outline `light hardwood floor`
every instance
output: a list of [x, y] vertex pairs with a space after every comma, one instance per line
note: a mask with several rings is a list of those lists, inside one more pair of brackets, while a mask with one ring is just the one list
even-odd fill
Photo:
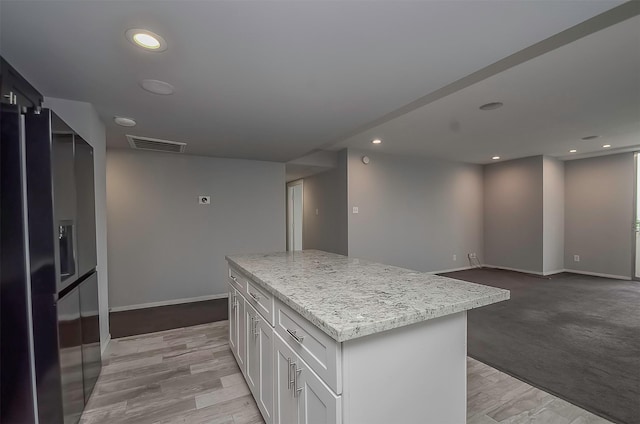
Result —
[[[214, 323], [112, 340], [105, 355], [102, 373], [81, 419], [80, 424], [142, 424], [146, 423], [233, 424], [263, 424], [261, 416], [228, 346], [228, 320]], [[609, 422], [470, 358], [468, 362], [468, 424], [525, 424], [604, 424]]]

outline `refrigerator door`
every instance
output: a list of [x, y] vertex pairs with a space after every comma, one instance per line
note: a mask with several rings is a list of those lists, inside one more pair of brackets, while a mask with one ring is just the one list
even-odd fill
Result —
[[56, 243], [53, 208], [51, 166], [52, 143], [51, 134], [51, 111], [44, 109], [39, 113], [28, 112], [24, 115], [25, 123], [25, 149], [28, 221], [29, 261], [31, 284], [31, 309], [36, 379], [38, 414], [41, 423], [62, 422], [62, 405], [60, 385], [60, 369], [57, 330], [57, 293], [56, 286], [58, 271], [56, 257]]
[[76, 202], [76, 218], [77, 262], [78, 276], [83, 276], [95, 269], [97, 264], [96, 249], [95, 201], [94, 190], [94, 173], [93, 148], [85, 141], [77, 135], [74, 137], [75, 143], [74, 168], [75, 172]]
[[101, 369], [100, 329], [99, 322], [98, 299], [98, 279], [95, 270], [79, 285], [80, 295], [80, 311], [82, 327], [82, 351], [84, 386], [84, 396], [85, 402], [87, 402], [99, 376]]
[[59, 273], [58, 292], [63, 290], [77, 280], [79, 276], [77, 266], [77, 242], [76, 195], [74, 161], [74, 132], [59, 118], [51, 112], [51, 133], [52, 147], [54, 215], [59, 257]]
[[85, 402], [83, 383], [82, 332], [81, 323], [79, 290], [77, 286], [58, 301], [58, 327], [60, 354], [62, 397], [64, 416], [64, 424], [74, 424], [78, 422], [82, 414]]
[[35, 372], [32, 359], [31, 330], [28, 318], [30, 299], [28, 288], [28, 273], [26, 252], [27, 244], [25, 237], [25, 217], [23, 189], [23, 119], [17, 106], [0, 104], [0, 204], [2, 212], [0, 216], [0, 352], [0, 405], [0, 423], [35, 423]]

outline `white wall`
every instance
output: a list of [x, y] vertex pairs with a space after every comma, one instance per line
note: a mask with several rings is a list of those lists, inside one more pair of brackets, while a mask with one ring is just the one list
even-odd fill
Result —
[[[422, 159], [348, 150], [348, 255], [421, 271], [437, 271], [468, 266], [467, 253], [475, 253], [482, 257], [482, 207], [483, 185], [481, 166], [439, 160]], [[371, 158], [367, 166], [360, 159], [365, 154]], [[351, 209], [356, 206], [360, 209], [358, 214], [353, 214]], [[457, 260], [452, 260], [455, 253]]]
[[564, 162], [545, 156], [543, 160], [543, 274], [550, 274], [560, 272], [564, 269], [564, 208], [565, 198], [564, 187]]
[[108, 296], [109, 290], [107, 240], [106, 176], [106, 136], [105, 127], [92, 105], [88, 103], [48, 97], [44, 101], [44, 108], [50, 108], [88, 142], [94, 148], [94, 166], [96, 222], [97, 269], [99, 292], [100, 338], [103, 351], [109, 339], [109, 322], [108, 309], [109, 301]]
[[543, 272], [543, 156], [536, 156], [527, 158], [507, 161], [484, 166], [484, 244], [485, 258], [484, 263], [488, 265], [539, 273]]
[[[281, 163], [226, 159], [130, 150], [109, 150], [107, 154], [107, 184], [109, 240], [110, 307], [120, 307], [219, 295], [224, 296], [227, 290], [225, 254], [285, 251], [285, 166]], [[207, 206], [198, 205], [197, 195], [211, 195], [211, 204]]]
[[[579, 271], [612, 275], [629, 278], [632, 276], [634, 204], [633, 206], [635, 170], [633, 152], [578, 160], [566, 161], [565, 169], [565, 268]], [[574, 262], [573, 255], [580, 255], [580, 262]]]
[[343, 150], [338, 155], [337, 166], [330, 170], [304, 179], [304, 214], [303, 249], [318, 249], [344, 255], [348, 255], [347, 232], [347, 151]]

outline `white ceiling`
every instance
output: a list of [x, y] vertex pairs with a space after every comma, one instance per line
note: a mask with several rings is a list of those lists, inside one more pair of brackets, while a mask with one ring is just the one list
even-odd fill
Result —
[[[542, 154], [571, 159], [570, 149], [577, 149], [577, 155], [594, 152], [604, 152], [602, 145], [612, 145], [610, 152], [640, 145], [640, 17], [635, 17], [592, 34], [521, 64], [361, 133], [337, 144], [332, 148], [355, 147], [405, 155], [429, 156], [478, 163], [490, 163], [492, 156], [497, 155], [503, 160]], [[504, 107], [491, 111], [478, 110], [480, 105], [494, 101], [504, 102]], [[383, 144], [374, 147], [369, 141], [375, 138], [383, 138]], [[582, 136], [599, 135], [597, 139], [582, 142]]]
[[[363, 1], [120, 1], [114, 0], [0, 1], [0, 53], [47, 96], [92, 102], [107, 125], [108, 146], [126, 147], [125, 134], [188, 142], [187, 153], [204, 155], [286, 161], [337, 140], [357, 128], [488, 65], [622, 3], [615, 1]], [[638, 65], [615, 48], [597, 69], [553, 85], [557, 90], [538, 90], [539, 84], [553, 82], [556, 74], [568, 77], [561, 60], [548, 59], [563, 66], [549, 74], [548, 61], [521, 65], [526, 67], [469, 88], [465, 93], [438, 100], [437, 120], [426, 126], [418, 116], [411, 123], [416, 129], [398, 130], [391, 121], [385, 129], [383, 150], [450, 156], [453, 142], [466, 146], [486, 143], [503, 155], [522, 155], [501, 134], [513, 135], [513, 126], [504, 123], [515, 119], [528, 135], [540, 130], [551, 114], [542, 104], [566, 103], [564, 129], [579, 120], [580, 133], [612, 131], [614, 126], [596, 120], [600, 107], [582, 107], [593, 127], [584, 129], [584, 120], [566, 112], [579, 103], [570, 92], [581, 89], [595, 77], [602, 77], [619, 92], [618, 72], [604, 61], [624, 59], [618, 67]], [[148, 28], [167, 39], [168, 49], [163, 53], [143, 52], [124, 39], [125, 30], [135, 27]], [[158, 96], [143, 91], [137, 83], [144, 78], [165, 80], [177, 88], [173, 96]], [[508, 106], [481, 118], [472, 118], [478, 104], [499, 98]], [[114, 115], [134, 117], [139, 124], [128, 132], [111, 122]], [[488, 152], [478, 148], [463, 159], [482, 162]], [[455, 117], [460, 123], [460, 130], [453, 135], [445, 130]], [[348, 142], [359, 147], [369, 132]], [[517, 142], [540, 141], [541, 131], [538, 137], [519, 138]]]

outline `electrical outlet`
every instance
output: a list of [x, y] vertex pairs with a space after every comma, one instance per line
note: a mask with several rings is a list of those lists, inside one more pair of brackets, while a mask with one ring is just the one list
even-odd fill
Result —
[[574, 262], [580, 262], [580, 256], [578, 255], [574, 255]]
[[198, 200], [200, 205], [208, 205], [211, 203], [211, 199], [210, 196], [198, 196]]
[[453, 254], [453, 261], [457, 261], [457, 255], [455, 254]]
[[476, 259], [477, 257], [476, 253], [469, 253], [469, 258], [472, 259]]
[[354, 206], [352, 210], [353, 212], [353, 214], [358, 214], [359, 212], [359, 208], [356, 206]]

